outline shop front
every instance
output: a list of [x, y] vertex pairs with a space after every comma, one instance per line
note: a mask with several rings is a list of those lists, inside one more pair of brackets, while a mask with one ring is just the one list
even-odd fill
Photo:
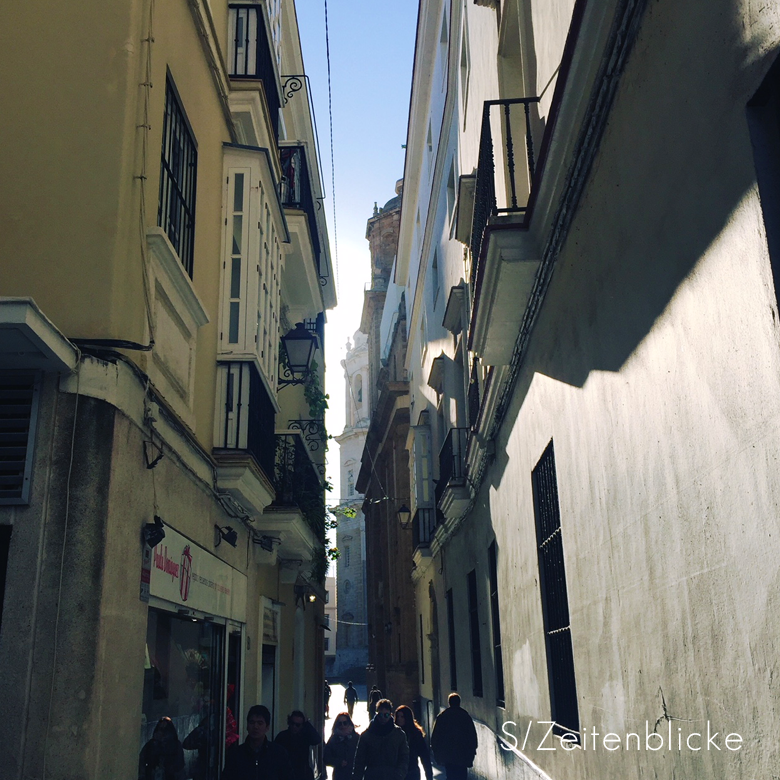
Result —
[[171, 718], [184, 749], [186, 777], [196, 780], [218, 780], [225, 749], [240, 739], [241, 724], [234, 715], [242, 712], [242, 679], [247, 587], [246, 576], [167, 526], [163, 541], [147, 553], [142, 574], [142, 598], [149, 598], [140, 747], [151, 739], [156, 724], [162, 716]]

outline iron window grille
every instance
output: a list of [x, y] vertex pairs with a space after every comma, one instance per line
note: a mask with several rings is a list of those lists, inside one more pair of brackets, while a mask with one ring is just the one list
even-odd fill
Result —
[[466, 457], [469, 428], [451, 428], [448, 432], [439, 454], [439, 479], [435, 491], [437, 507], [440, 502], [446, 489], [450, 484], [459, 486], [466, 484]]
[[317, 222], [315, 201], [305, 150], [303, 146], [282, 146], [280, 150], [280, 156], [282, 175], [279, 186], [281, 203], [286, 207], [302, 210], [306, 214], [312, 243], [315, 265], [318, 275], [321, 267], [321, 246]]
[[497, 546], [495, 540], [490, 546], [488, 551], [491, 617], [493, 640], [494, 668], [496, 692], [496, 702], [498, 706], [505, 706], [504, 676], [501, 646], [500, 612], [498, 592], [497, 563]]
[[471, 649], [472, 673], [472, 691], [474, 696], [483, 696], [482, 662], [481, 653], [477, 590], [476, 569], [467, 574], [468, 592], [469, 622]]
[[12, 504], [19, 505], [29, 503], [29, 496], [38, 405], [39, 387], [38, 378], [33, 374], [11, 374], [2, 374], [0, 381], [0, 504]]
[[560, 735], [572, 733], [579, 740], [579, 721], [569, 608], [561, 531], [561, 523], [553, 442], [551, 441], [532, 473], [534, 507], [537, 536], [541, 597], [547, 657], [548, 677], [551, 706], [551, 718], [555, 723], [554, 732]]
[[193, 275], [194, 236], [197, 166], [197, 148], [195, 139], [174, 84], [169, 73], [166, 82], [166, 96], [162, 138], [161, 170], [158, 215], [158, 225], [164, 229], [189, 277]]

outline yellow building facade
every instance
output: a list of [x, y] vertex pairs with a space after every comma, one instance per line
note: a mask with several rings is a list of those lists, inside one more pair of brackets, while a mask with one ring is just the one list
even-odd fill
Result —
[[[313, 122], [293, 0], [255, 2], [123, 0], [68, 8], [24, 6], [2, 22], [12, 34], [0, 56], [7, 83], [0, 120], [0, 477], [0, 696], [4, 709], [0, 753], [4, 777], [136, 778], [139, 752], [160, 717], [171, 717], [183, 743], [188, 777], [218, 778], [227, 746], [244, 736], [246, 711], [257, 702], [270, 707], [275, 734], [291, 709], [303, 709], [318, 727], [322, 721], [325, 544], [323, 380], [325, 312], [336, 304]], [[296, 369], [293, 349], [279, 347], [291, 333], [314, 355], [308, 369]]]

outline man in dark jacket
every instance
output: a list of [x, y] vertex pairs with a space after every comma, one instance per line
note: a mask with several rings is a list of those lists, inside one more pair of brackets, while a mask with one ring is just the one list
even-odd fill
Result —
[[367, 729], [359, 738], [355, 759], [352, 780], [405, 780], [408, 768], [409, 750], [405, 732], [394, 724], [392, 717], [393, 704], [388, 699], [381, 699], [377, 705], [377, 713]]
[[438, 715], [435, 721], [431, 735], [431, 746], [437, 763], [445, 766], [447, 780], [466, 780], [469, 767], [473, 766], [478, 744], [476, 731], [473, 720], [467, 711], [461, 707], [461, 697], [456, 693], [451, 693], [448, 698], [449, 707]]
[[244, 743], [234, 745], [227, 751], [225, 765], [220, 780], [293, 780], [293, 772], [289, 757], [283, 748], [267, 739], [266, 735], [271, 721], [270, 711], [262, 705], [253, 705], [247, 714], [247, 737]]
[[275, 742], [284, 748], [290, 758], [293, 770], [294, 780], [313, 780], [313, 773], [310, 761], [310, 747], [320, 744], [321, 737], [313, 726], [306, 718], [303, 712], [295, 710], [287, 717], [288, 728], [276, 735]]

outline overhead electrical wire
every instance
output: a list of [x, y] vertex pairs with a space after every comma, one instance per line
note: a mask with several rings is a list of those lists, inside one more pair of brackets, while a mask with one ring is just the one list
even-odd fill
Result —
[[338, 295], [340, 291], [339, 284], [338, 253], [337, 223], [336, 212], [335, 167], [334, 151], [333, 128], [332, 91], [331, 70], [329, 36], [328, 3], [324, 0], [326, 56], [327, 66], [328, 90], [329, 120], [332, 185], [333, 217], [334, 251], [334, 274], [336, 278], [336, 290]]

